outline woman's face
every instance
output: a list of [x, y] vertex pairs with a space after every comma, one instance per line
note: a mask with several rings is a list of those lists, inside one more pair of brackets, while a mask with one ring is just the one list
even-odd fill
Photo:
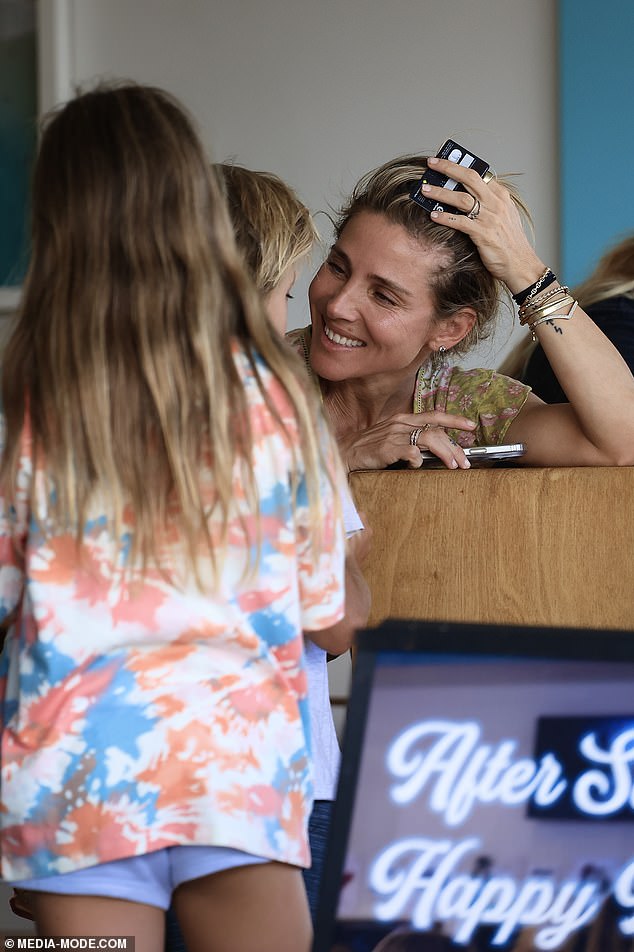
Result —
[[381, 214], [365, 211], [355, 215], [348, 223], [312, 282], [309, 293], [312, 326], [311, 365], [320, 377], [333, 381], [368, 377], [372, 375], [416, 370], [430, 353], [429, 342], [435, 329], [433, 296], [429, 288], [429, 277], [439, 267], [439, 256], [410, 236], [402, 226], [391, 222]]

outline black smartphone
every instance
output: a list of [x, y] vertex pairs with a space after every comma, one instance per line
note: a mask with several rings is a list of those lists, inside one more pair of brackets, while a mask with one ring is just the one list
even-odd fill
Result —
[[[434, 169], [428, 168], [409, 196], [422, 207], [429, 211], [446, 211], [446, 205], [450, 206], [452, 213], [467, 214], [451, 206], [449, 200], [444, 204], [425, 195], [421, 190], [424, 183], [445, 188], [454, 191], [466, 191], [463, 185]], [[437, 154], [439, 158], [448, 159], [466, 167], [473, 168], [482, 178], [489, 169], [488, 163], [465, 148], [452, 139], [448, 139], [441, 147]]]

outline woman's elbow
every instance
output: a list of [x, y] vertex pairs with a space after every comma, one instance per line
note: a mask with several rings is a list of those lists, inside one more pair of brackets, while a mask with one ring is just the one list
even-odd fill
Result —
[[604, 465], [619, 467], [630, 467], [634, 466], [634, 448], [623, 453], [618, 453], [613, 456], [612, 460]]

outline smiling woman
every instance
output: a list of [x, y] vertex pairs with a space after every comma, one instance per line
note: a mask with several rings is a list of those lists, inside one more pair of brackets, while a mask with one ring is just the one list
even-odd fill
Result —
[[[441, 159], [415, 155], [396, 158], [362, 178], [337, 218], [334, 245], [310, 286], [311, 327], [289, 333], [290, 339], [304, 355], [318, 385], [349, 470], [380, 469], [401, 462], [418, 469], [423, 463], [423, 452], [429, 448], [448, 468], [469, 468], [464, 447], [510, 442], [527, 444], [521, 465], [630, 465], [634, 463], [634, 378], [618, 353], [534, 251], [525, 234], [522, 217], [528, 214], [516, 191], [500, 180], [484, 182], [475, 171]], [[571, 403], [547, 406], [520, 382], [487, 369], [463, 370], [454, 361], [488, 333], [502, 300], [512, 297], [518, 305], [520, 321], [539, 339]], [[461, 183], [466, 191], [452, 193], [454, 210], [428, 213], [410, 198], [428, 164]], [[422, 188], [433, 199], [442, 199], [443, 189], [426, 185]]]

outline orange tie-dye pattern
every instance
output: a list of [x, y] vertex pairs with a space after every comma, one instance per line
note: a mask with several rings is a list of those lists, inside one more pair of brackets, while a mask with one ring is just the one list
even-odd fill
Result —
[[[19, 608], [0, 661], [1, 738], [0, 861], [2, 877], [13, 880], [60, 873], [173, 845], [224, 845], [280, 861], [308, 865], [307, 824], [312, 799], [302, 631], [331, 626], [343, 615], [344, 530], [333, 518], [334, 500], [331, 478], [322, 473], [323, 550], [317, 563], [313, 557], [308, 506], [291, 488], [302, 481], [302, 458], [295, 448], [298, 428], [284, 390], [260, 361], [257, 368], [278, 417], [268, 408], [246, 358], [236, 349], [236, 364], [245, 386], [250, 415], [254, 468], [262, 509], [260, 521], [248, 511], [240, 466], [235, 469], [234, 511], [229, 524], [229, 545], [216, 587], [205, 597], [187, 577], [173, 521], [160, 538], [165, 564], [144, 574], [122, 560], [122, 546], [108, 534], [105, 515], [95, 510], [79, 553], [73, 533], [52, 531], [46, 506], [46, 462], [39, 460], [31, 479], [30, 439], [26, 428], [20, 465], [24, 494], [18, 515], [9, 513], [0, 497], [0, 608], [4, 616]], [[258, 532], [261, 543], [257, 572], [244, 576], [245, 553], [257, 550]], [[133, 513], [124, 512], [124, 531], [133, 534]], [[324, 457], [332, 459], [331, 443], [323, 428]], [[213, 494], [210, 473], [201, 473], [201, 482]], [[210, 522], [211, 536], [219, 541], [222, 527]], [[27, 487], [39, 485], [36, 503]], [[186, 579], [179, 588], [169, 579]]]

